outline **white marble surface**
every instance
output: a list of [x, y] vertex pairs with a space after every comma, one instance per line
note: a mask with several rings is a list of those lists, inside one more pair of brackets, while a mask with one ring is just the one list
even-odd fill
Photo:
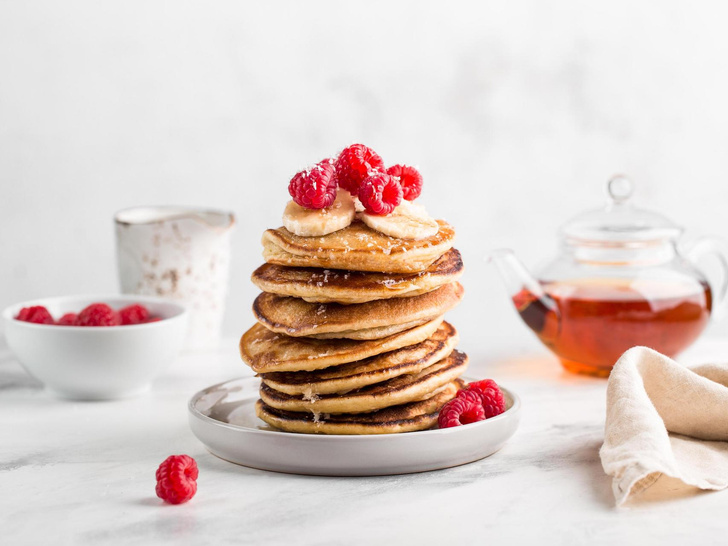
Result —
[[[728, 492], [700, 493], [666, 481], [623, 509], [615, 509], [609, 479], [603, 474], [598, 456], [603, 434], [605, 381], [568, 375], [545, 352], [529, 358], [495, 360], [471, 349], [471, 375], [494, 377], [522, 395], [524, 410], [520, 430], [500, 452], [482, 461], [452, 469], [414, 475], [370, 478], [326, 478], [278, 474], [235, 466], [208, 454], [187, 427], [186, 401], [194, 392], [213, 383], [250, 373], [238, 360], [235, 339], [228, 339], [219, 351], [183, 355], [146, 397], [103, 403], [79, 403], [53, 399], [19, 367], [7, 350], [0, 351], [0, 542], [6, 544], [260, 544], [504, 544], [651, 544], [722, 543], [724, 536]], [[187, 453], [197, 460], [200, 470], [198, 495], [190, 502], [179, 506], [164, 505], [154, 495], [154, 473], [159, 462], [172, 453]], [[728, 342], [705, 338], [682, 359], [687, 362], [728, 359]]]

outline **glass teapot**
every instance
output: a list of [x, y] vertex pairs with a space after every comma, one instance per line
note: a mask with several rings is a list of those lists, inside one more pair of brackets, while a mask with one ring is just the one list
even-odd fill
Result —
[[[561, 228], [561, 253], [533, 276], [510, 250], [502, 249], [492, 252], [490, 258], [497, 266], [521, 318], [558, 357], [567, 371], [607, 377], [615, 362], [625, 350], [638, 345], [648, 346], [668, 356], [674, 356], [694, 342], [707, 325], [711, 312], [724, 310], [728, 290], [728, 256], [720, 239], [706, 237], [698, 240], [688, 247], [678, 243], [683, 231], [681, 227], [659, 214], [636, 208], [629, 202], [634, 185], [625, 177], [620, 175], [612, 178], [607, 185], [609, 200], [606, 208], [580, 214]], [[711, 283], [695, 264], [708, 255], [716, 257], [721, 269], [720, 279]]]

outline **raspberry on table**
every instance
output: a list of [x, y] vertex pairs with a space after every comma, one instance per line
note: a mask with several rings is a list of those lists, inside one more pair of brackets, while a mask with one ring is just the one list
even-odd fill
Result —
[[383, 173], [372, 173], [363, 181], [359, 191], [359, 198], [368, 213], [378, 215], [386, 215], [391, 213], [402, 201], [402, 187], [393, 176]]
[[195, 494], [197, 490], [198, 467], [194, 459], [186, 455], [172, 455], [160, 464], [156, 472], [156, 493], [158, 497], [166, 502], [173, 504], [179, 504], [189, 501]]
[[32, 307], [22, 308], [15, 317], [16, 320], [39, 324], [54, 324], [55, 321], [49, 311], [43, 306], [30, 306]]
[[422, 175], [413, 167], [399, 164], [390, 167], [386, 170], [387, 174], [398, 178], [403, 191], [403, 197], [405, 200], [414, 201], [421, 193], [423, 182]]
[[472, 423], [486, 419], [484, 409], [479, 394], [473, 391], [461, 390], [455, 398], [445, 404], [440, 411], [438, 418], [438, 424], [440, 428], [447, 428]]
[[337, 182], [334, 173], [334, 163], [332, 159], [327, 159], [318, 163], [310, 169], [305, 170], [298, 173], [292, 178], [289, 184], [289, 192], [295, 202], [302, 207], [310, 209], [321, 209], [331, 206], [336, 198], [337, 190]]
[[123, 308], [118, 311], [121, 325], [129, 325], [140, 324], [148, 321], [150, 314], [147, 308], [140, 304], [132, 304]]
[[371, 173], [375, 171], [384, 172], [385, 169], [383, 160], [375, 151], [362, 144], [352, 144], [341, 152], [336, 161], [336, 178], [339, 186], [348, 191], [355, 197], [358, 195], [360, 187], [364, 180]]
[[505, 412], [505, 397], [495, 381], [491, 379], [486, 379], [468, 384], [465, 391], [460, 392], [475, 392], [480, 396], [485, 413], [486, 418], [490, 418]]
[[71, 326], [75, 324], [77, 317], [77, 313], [66, 313], [60, 317], [56, 323], [58, 325], [62, 325]]
[[119, 315], [106, 304], [102, 303], [93, 303], [82, 310], [78, 315], [75, 322], [75, 326], [115, 326], [120, 324], [120, 320]]

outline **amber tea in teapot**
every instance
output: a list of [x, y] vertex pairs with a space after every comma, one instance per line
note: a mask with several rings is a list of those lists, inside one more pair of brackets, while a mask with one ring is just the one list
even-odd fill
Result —
[[[704, 238], [688, 247], [678, 243], [683, 229], [661, 215], [633, 207], [628, 201], [632, 191], [632, 183], [619, 175], [608, 182], [609, 200], [606, 208], [578, 215], [562, 227], [560, 253], [533, 276], [509, 249], [494, 250], [490, 256], [501, 274], [521, 318], [556, 355], [568, 371], [606, 377], [622, 353], [635, 345], [647, 346], [671, 357], [688, 347], [705, 328], [712, 313], [725, 308], [728, 291], [728, 256], [720, 239]], [[713, 256], [722, 267], [722, 277], [711, 284], [696, 265], [702, 258]]]
[[668, 356], [674, 356], [692, 343], [704, 329], [709, 319], [712, 303], [711, 288], [704, 282], [685, 284], [675, 282], [633, 283], [623, 279], [589, 279], [578, 281], [542, 283], [544, 291], [559, 311], [545, 305], [526, 288], [512, 298], [522, 318], [559, 357], [564, 367], [573, 372], [599, 375], [608, 374], [612, 365], [625, 350], [637, 345], [648, 346]]

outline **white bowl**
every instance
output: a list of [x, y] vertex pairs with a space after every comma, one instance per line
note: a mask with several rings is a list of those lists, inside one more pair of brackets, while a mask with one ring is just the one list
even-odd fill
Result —
[[[32, 300], [13, 305], [3, 310], [7, 344], [25, 369], [59, 397], [81, 400], [105, 400], [133, 396], [148, 390], [152, 381], [173, 361], [183, 344], [186, 330], [187, 312], [182, 305], [157, 298], [133, 295], [94, 295], [90, 296], [70, 296]], [[160, 321], [136, 325], [105, 327], [90, 327], [45, 325], [19, 321], [14, 318], [22, 308], [37, 305], [45, 306], [56, 319], [68, 312], [78, 312], [93, 302], [105, 302], [115, 309], [134, 303], [144, 304], [153, 316], [162, 317]]]

